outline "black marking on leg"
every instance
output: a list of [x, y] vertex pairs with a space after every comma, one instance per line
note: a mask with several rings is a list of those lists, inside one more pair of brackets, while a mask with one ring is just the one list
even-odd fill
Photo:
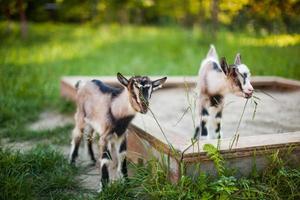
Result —
[[127, 150], [127, 144], [126, 139], [124, 139], [121, 144], [120, 146], [119, 153], [123, 152]]
[[109, 174], [108, 169], [106, 164], [104, 164], [101, 168], [101, 181], [103, 186], [107, 185], [107, 184], [109, 181]]
[[71, 155], [71, 164], [74, 164], [77, 157], [78, 157], [78, 153], [80, 142], [81, 141], [77, 141], [76, 143], [75, 141], [75, 146], [73, 151]]
[[216, 62], [212, 62], [213, 66], [213, 69], [218, 72], [222, 72], [222, 70], [218, 65]]
[[122, 167], [121, 171], [122, 173], [124, 178], [127, 178], [128, 177], [127, 162], [126, 158], [125, 157], [122, 163]]
[[92, 161], [95, 163], [96, 161], [93, 150], [92, 145], [93, 141], [90, 139], [89, 138], [87, 142], [88, 144], [88, 152]]
[[105, 147], [102, 155], [102, 159], [107, 159], [112, 160], [112, 158], [110, 152], [107, 147], [106, 145]]
[[207, 136], [208, 134], [206, 126], [206, 122], [204, 121], [202, 121], [201, 124], [201, 136]]
[[200, 129], [198, 125], [195, 130], [194, 136], [193, 139], [197, 139], [199, 137], [199, 133]]
[[203, 108], [201, 112], [202, 116], [204, 116], [209, 115], [208, 110], [205, 108]]
[[217, 129], [215, 130], [218, 134], [220, 131], [220, 123], [217, 123]]
[[222, 111], [219, 111], [216, 115], [215, 117], [218, 118], [222, 118]]
[[221, 104], [223, 100], [223, 96], [218, 94], [216, 95], [214, 95], [210, 97], [210, 102], [211, 106], [216, 107]]

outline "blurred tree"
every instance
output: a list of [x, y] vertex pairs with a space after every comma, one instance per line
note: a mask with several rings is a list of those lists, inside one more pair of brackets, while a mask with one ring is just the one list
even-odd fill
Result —
[[300, 0], [37, 0], [0, 0], [0, 6], [1, 12], [0, 19], [11, 20], [17, 20], [22, 19], [22, 30], [26, 29], [25, 23], [27, 18], [33, 21], [47, 21], [49, 20], [67, 22], [83, 22], [92, 20], [99, 23], [115, 23], [126, 24], [130, 23], [139, 24], [155, 24], [159, 25], [172, 24], [179, 24], [185, 27], [192, 27], [196, 25], [208, 30], [216, 35], [219, 26], [238, 29], [253, 29], [258, 32], [262, 29], [273, 32], [283, 32], [300, 31]]
[[24, 40], [27, 36], [28, 31], [27, 20], [25, 12], [25, 5], [23, 0], [17, 0], [17, 2], [19, 13], [21, 25], [21, 35]]
[[214, 40], [216, 37], [216, 36], [218, 29], [217, 31], [218, 27], [218, 15], [219, 9], [218, 2], [219, 4], [218, 0], [212, 0], [212, 21], [213, 27], [212, 25], [213, 29], [212, 32]]
[[25, 13], [27, 2], [23, 0], [0, 0], [0, 7], [3, 14], [4, 12], [5, 20], [9, 22], [8, 23], [7, 29], [9, 32], [10, 26], [10, 20], [11, 20], [13, 15], [18, 14], [18, 19], [20, 20], [20, 24], [21, 36], [24, 40], [27, 36], [28, 31], [27, 22], [26, 11]]
[[2, 18], [7, 21], [7, 25], [6, 28], [5, 33], [10, 33], [11, 27], [11, 15], [14, 11], [13, 10], [15, 2], [14, 1], [6, 0], [0, 0], [0, 9], [2, 14], [3, 12], [3, 16]]
[[277, 33], [281, 32], [292, 31], [299, 31], [300, 25], [300, 0], [266, 0], [262, 1], [258, 0], [249, 0], [246, 5], [238, 14], [233, 22], [235, 24], [239, 27], [244, 27], [250, 24], [257, 32], [261, 29], [269, 30], [269, 31]]

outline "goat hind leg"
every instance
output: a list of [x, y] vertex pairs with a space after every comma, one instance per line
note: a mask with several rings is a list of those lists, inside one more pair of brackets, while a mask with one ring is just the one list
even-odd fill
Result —
[[208, 96], [204, 95], [203, 94], [200, 98], [199, 103], [199, 107], [200, 123], [198, 127], [197, 127], [195, 132], [194, 139], [207, 138], [209, 134], [208, 131], [207, 125], [209, 117], [209, 112], [210, 102]]
[[94, 130], [91, 125], [86, 125], [84, 129], [84, 134], [86, 135], [87, 139], [87, 141], [88, 153], [93, 164], [93, 166], [96, 162], [96, 161], [93, 149], [93, 134]]
[[208, 111], [208, 107], [206, 107], [202, 106], [200, 109], [201, 114], [200, 115], [200, 124], [196, 129], [194, 137], [194, 139], [198, 139], [202, 137], [202, 138], [205, 137], [205, 139], [208, 135], [208, 130], [207, 126], [209, 115]]
[[78, 157], [78, 153], [80, 144], [83, 134], [82, 130], [77, 126], [76, 125], [72, 132], [72, 137], [71, 148], [69, 161], [71, 164], [75, 164], [76, 158]]

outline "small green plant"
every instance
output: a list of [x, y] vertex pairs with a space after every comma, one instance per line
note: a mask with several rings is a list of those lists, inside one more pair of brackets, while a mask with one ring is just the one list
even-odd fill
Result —
[[207, 153], [208, 157], [213, 161], [219, 176], [220, 176], [224, 175], [225, 171], [225, 161], [223, 157], [221, 155], [218, 149], [216, 148], [211, 144], [205, 144], [203, 148]]
[[298, 200], [300, 196], [300, 170], [299, 166], [295, 168], [291, 168], [288, 162], [283, 158], [287, 158], [292, 150], [278, 152], [274, 152], [270, 157], [268, 167], [261, 172], [257, 172], [247, 177], [238, 178], [233, 174], [228, 175], [227, 171], [231, 170], [226, 165], [225, 159], [220, 154], [218, 149], [211, 145], [206, 145], [205, 148], [210, 158], [215, 164], [218, 172], [218, 176], [213, 176], [200, 172], [199, 176], [192, 178], [183, 174], [180, 178], [177, 183], [171, 183], [168, 177], [167, 168], [157, 160], [151, 160], [144, 166], [131, 165], [134, 169], [134, 175], [128, 179], [127, 184], [117, 182], [112, 184], [99, 195], [97, 199], [109, 199], [114, 196], [117, 199], [143, 199], [156, 200], [160, 199], [171, 200], [175, 199], [188, 200], [196, 199], [217, 200], [250, 200], [281, 199]]

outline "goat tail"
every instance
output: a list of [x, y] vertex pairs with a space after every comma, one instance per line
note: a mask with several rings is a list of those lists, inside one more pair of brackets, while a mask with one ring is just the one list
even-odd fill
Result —
[[81, 85], [82, 81], [81, 80], [77, 81], [77, 83], [75, 85], [75, 89], [78, 90], [82, 84]]
[[218, 56], [215, 46], [212, 44], [211, 43], [210, 48], [207, 54], [207, 58], [209, 58], [210, 57], [215, 59], [218, 60]]

